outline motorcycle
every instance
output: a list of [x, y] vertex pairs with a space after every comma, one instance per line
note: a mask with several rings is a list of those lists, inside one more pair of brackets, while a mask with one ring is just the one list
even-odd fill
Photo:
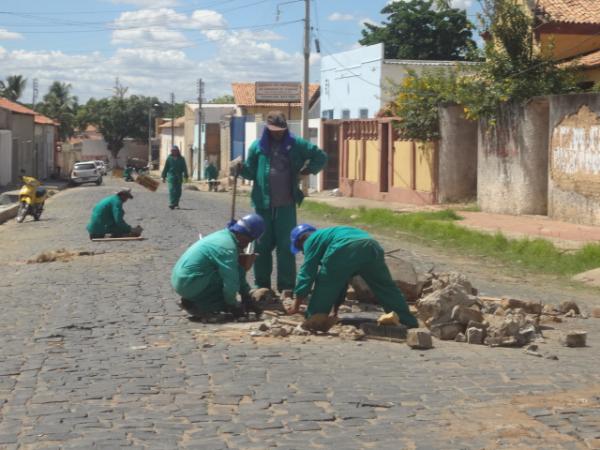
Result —
[[41, 187], [40, 181], [33, 177], [21, 176], [21, 179], [24, 184], [20, 190], [19, 195], [19, 207], [16, 219], [18, 223], [23, 222], [26, 216], [29, 215], [33, 216], [35, 221], [39, 221], [44, 208], [44, 203], [48, 196], [45, 188]]

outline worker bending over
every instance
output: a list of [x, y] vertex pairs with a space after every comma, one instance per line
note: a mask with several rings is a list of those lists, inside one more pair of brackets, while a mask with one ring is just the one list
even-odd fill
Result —
[[249, 293], [250, 289], [245, 277], [245, 270], [240, 264], [238, 259], [240, 254], [249, 243], [257, 239], [263, 234], [265, 227], [263, 219], [255, 214], [250, 214], [237, 221], [230, 224], [224, 229], [206, 236], [194, 244], [182, 255], [173, 268], [171, 279], [171, 283], [176, 292], [182, 297], [180, 306], [193, 317], [206, 318], [221, 312], [231, 312], [235, 318], [246, 313], [242, 306], [236, 299], [237, 293], [241, 295], [243, 303], [249, 302], [250, 297]]
[[306, 314], [307, 319], [318, 313], [329, 314], [334, 306], [338, 306], [344, 301], [348, 283], [355, 274], [361, 276], [374, 293], [377, 300], [386, 312], [395, 311], [403, 324], [409, 327], [418, 327], [418, 321], [410, 312], [403, 295], [392, 279], [384, 258], [384, 252], [379, 243], [364, 231], [353, 227], [341, 226], [326, 228], [319, 230], [309, 224], [302, 224], [293, 229], [291, 235], [291, 251], [295, 254], [301, 251], [304, 253], [304, 261], [297, 278], [295, 290], [296, 299], [294, 305], [287, 312], [291, 314], [297, 313], [301, 304], [309, 298]]
[[124, 213], [123, 204], [129, 199], [133, 199], [130, 189], [123, 189], [112, 195], [105, 198], [95, 205], [93, 209], [90, 221], [86, 227], [91, 239], [104, 238], [108, 233], [112, 238], [119, 237], [136, 237], [140, 236], [143, 230], [140, 226], [132, 227], [124, 221]]

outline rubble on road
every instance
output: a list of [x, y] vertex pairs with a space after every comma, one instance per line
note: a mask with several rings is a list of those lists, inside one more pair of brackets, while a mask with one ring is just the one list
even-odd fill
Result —
[[41, 253], [34, 258], [28, 260], [27, 264], [41, 263], [54, 262], [58, 261], [61, 262], [68, 262], [72, 260], [76, 257], [83, 256], [92, 256], [99, 253], [90, 251], [70, 251], [63, 248], [53, 251], [46, 251]]
[[433, 344], [430, 331], [425, 328], [415, 328], [408, 330], [407, 339], [407, 345], [414, 349], [429, 349], [433, 347]]
[[568, 331], [570, 332], [563, 333], [561, 337], [561, 344], [567, 347], [586, 347], [586, 341], [587, 333], [584, 331]]

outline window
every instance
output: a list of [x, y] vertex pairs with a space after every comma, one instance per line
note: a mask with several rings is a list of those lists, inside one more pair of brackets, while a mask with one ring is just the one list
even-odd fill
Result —
[[342, 119], [350, 119], [350, 110], [346, 109], [342, 110]]
[[359, 110], [359, 118], [362, 119], [366, 119], [369, 117], [368, 113], [368, 109], [364, 108], [360, 109]]
[[323, 110], [322, 113], [322, 118], [325, 119], [333, 119], [334, 110], [332, 109], [328, 110]]

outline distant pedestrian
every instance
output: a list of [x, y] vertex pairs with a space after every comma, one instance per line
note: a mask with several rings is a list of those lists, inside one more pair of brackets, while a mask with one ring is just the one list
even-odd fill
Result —
[[171, 148], [171, 153], [166, 161], [161, 176], [163, 182], [168, 181], [169, 191], [169, 209], [179, 208], [179, 203], [182, 192], [182, 183], [187, 182], [188, 176], [187, 166], [185, 160], [181, 155], [179, 148], [175, 145]]
[[93, 209], [90, 221], [86, 227], [91, 239], [104, 238], [107, 234], [113, 237], [131, 237], [140, 236], [142, 232], [141, 226], [132, 227], [124, 221], [124, 213], [123, 204], [129, 199], [133, 199], [130, 189], [123, 189], [112, 195], [105, 198], [95, 205]]
[[392, 279], [384, 258], [384, 252], [379, 243], [363, 230], [347, 226], [336, 226], [319, 230], [308, 224], [302, 224], [294, 228], [291, 234], [291, 250], [294, 254], [304, 252], [304, 261], [297, 278], [295, 290], [296, 299], [293, 307], [287, 311], [291, 314], [298, 313], [300, 304], [308, 300], [306, 315], [307, 319], [316, 314], [328, 314], [345, 300], [347, 286], [351, 278], [356, 275], [361, 276], [374, 293], [377, 300], [386, 312], [395, 311], [403, 324], [409, 327], [418, 327], [418, 321], [411, 313], [402, 293]]
[[218, 170], [212, 162], [206, 161], [205, 164], [204, 177], [207, 181], [209, 187], [209, 191], [217, 191], [217, 186]]

